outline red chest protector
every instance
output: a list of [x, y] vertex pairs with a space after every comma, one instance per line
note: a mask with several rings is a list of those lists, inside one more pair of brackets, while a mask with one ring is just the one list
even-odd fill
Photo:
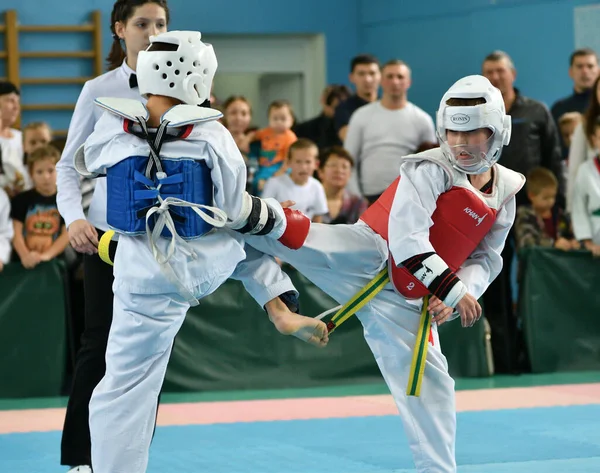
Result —
[[[430, 230], [430, 241], [436, 252], [450, 268], [455, 273], [476, 248], [490, 230], [495, 222], [497, 211], [491, 208], [473, 192], [465, 188], [456, 186], [440, 195], [437, 201], [437, 207], [432, 216], [433, 224]], [[388, 226], [390, 212], [400, 178], [399, 176], [384, 192], [379, 199], [370, 206], [360, 218], [388, 242]], [[421, 284], [415, 284], [412, 275], [403, 267], [398, 267], [390, 254], [390, 278], [398, 292], [408, 299], [418, 299], [429, 294], [428, 288]]]

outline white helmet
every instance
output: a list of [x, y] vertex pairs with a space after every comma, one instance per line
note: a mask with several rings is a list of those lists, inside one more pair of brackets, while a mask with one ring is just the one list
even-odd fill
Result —
[[[500, 91], [491, 84], [487, 78], [479, 75], [473, 75], [462, 78], [452, 85], [442, 98], [437, 114], [436, 127], [442, 150], [454, 167], [468, 174], [480, 174], [491, 168], [500, 158], [502, 147], [509, 144], [511, 135], [511, 117], [506, 114], [503, 98]], [[464, 145], [449, 146], [446, 132], [450, 130], [460, 132], [466, 132], [476, 130], [482, 128], [491, 129], [492, 133], [485, 145]], [[446, 102], [452, 98], [463, 99], [483, 98], [486, 103], [470, 106], [449, 106]], [[457, 154], [462, 154], [459, 160]]]
[[140, 94], [147, 99], [148, 94], [168, 96], [181, 100], [184, 104], [195, 105], [200, 105], [210, 98], [212, 83], [217, 67], [217, 60], [212, 45], [203, 43], [201, 39], [201, 33], [194, 31], [172, 31], [150, 37], [150, 45], [146, 51], [141, 51], [138, 56], [136, 72], [138, 77], [138, 85]]

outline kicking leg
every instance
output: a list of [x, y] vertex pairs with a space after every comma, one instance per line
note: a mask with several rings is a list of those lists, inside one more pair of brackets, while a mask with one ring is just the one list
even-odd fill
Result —
[[277, 257], [291, 265], [320, 288], [340, 303], [344, 303], [373, 278], [385, 266], [387, 259], [387, 246], [384, 240], [364, 224], [346, 225], [330, 225], [313, 223], [303, 246], [296, 250], [288, 248], [279, 241], [259, 236], [245, 236], [246, 242], [263, 253]]

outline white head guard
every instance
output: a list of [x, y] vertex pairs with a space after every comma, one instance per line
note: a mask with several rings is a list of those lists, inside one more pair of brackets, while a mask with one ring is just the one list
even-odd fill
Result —
[[[436, 127], [442, 150], [454, 167], [468, 174], [477, 174], [482, 173], [491, 168], [500, 158], [502, 147], [509, 144], [511, 135], [511, 117], [506, 114], [504, 102], [500, 91], [491, 84], [487, 78], [479, 75], [473, 75], [462, 78], [452, 85], [442, 98], [437, 114]], [[468, 132], [482, 128], [491, 129], [492, 134], [485, 145], [469, 146], [452, 146], [448, 144], [446, 132], [450, 130], [460, 132]], [[450, 99], [473, 99], [482, 97], [486, 103], [472, 106], [449, 106], [445, 103]], [[471, 157], [457, 159], [457, 150], [468, 153]]]
[[181, 100], [184, 104], [195, 105], [200, 105], [210, 98], [212, 83], [217, 67], [217, 60], [212, 45], [203, 43], [201, 39], [201, 33], [194, 31], [172, 31], [150, 37], [150, 45], [147, 50], [139, 52], [136, 72], [138, 77], [138, 85], [140, 94], [147, 99], [148, 94], [168, 96]]

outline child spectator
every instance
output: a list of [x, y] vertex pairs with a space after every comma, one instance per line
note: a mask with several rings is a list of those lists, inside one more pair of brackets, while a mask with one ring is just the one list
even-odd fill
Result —
[[328, 213], [327, 201], [323, 187], [319, 181], [312, 177], [317, 165], [318, 148], [315, 143], [307, 139], [299, 139], [290, 146], [288, 162], [291, 172], [270, 178], [265, 184], [263, 194], [264, 198], [271, 197], [281, 202], [289, 200], [295, 202], [294, 208], [304, 213], [314, 222], [322, 222], [322, 216]]
[[27, 160], [27, 156], [35, 150], [39, 148], [44, 147], [50, 144], [52, 140], [52, 132], [49, 125], [45, 122], [34, 122], [30, 123], [23, 128], [23, 139], [24, 163], [26, 166]]
[[572, 212], [573, 225], [575, 237], [580, 240], [586, 249], [592, 252], [594, 256], [600, 256], [600, 117], [596, 119], [593, 138], [596, 155], [593, 159], [589, 159], [580, 165], [576, 177], [574, 188]]
[[18, 195], [12, 200], [11, 216], [14, 228], [13, 246], [24, 267], [29, 269], [33, 268], [43, 261], [49, 261], [62, 254], [69, 244], [69, 240], [65, 224], [57, 209], [56, 198], [56, 164], [60, 158], [59, 150], [51, 146], [36, 149], [29, 155], [27, 164], [34, 188]]
[[552, 247], [563, 250], [579, 249], [580, 245], [574, 238], [571, 229], [570, 221], [561, 209], [554, 206], [558, 189], [558, 181], [554, 174], [546, 168], [536, 167], [527, 175], [526, 191], [531, 204], [520, 206], [517, 210], [515, 226], [517, 249], [535, 246]]
[[269, 127], [255, 131], [252, 139], [260, 142], [260, 148], [257, 172], [255, 176], [256, 188], [261, 193], [268, 178], [284, 174], [287, 170], [286, 157], [291, 146], [297, 139], [296, 135], [291, 131], [294, 121], [293, 111], [289, 102], [281, 100], [272, 102], [269, 107], [268, 111], [269, 121]]
[[577, 112], [569, 112], [562, 115], [559, 119], [559, 127], [561, 135], [567, 149], [570, 147], [571, 142], [571, 138], [573, 134], [576, 127], [581, 123], [582, 119], [582, 114]]

